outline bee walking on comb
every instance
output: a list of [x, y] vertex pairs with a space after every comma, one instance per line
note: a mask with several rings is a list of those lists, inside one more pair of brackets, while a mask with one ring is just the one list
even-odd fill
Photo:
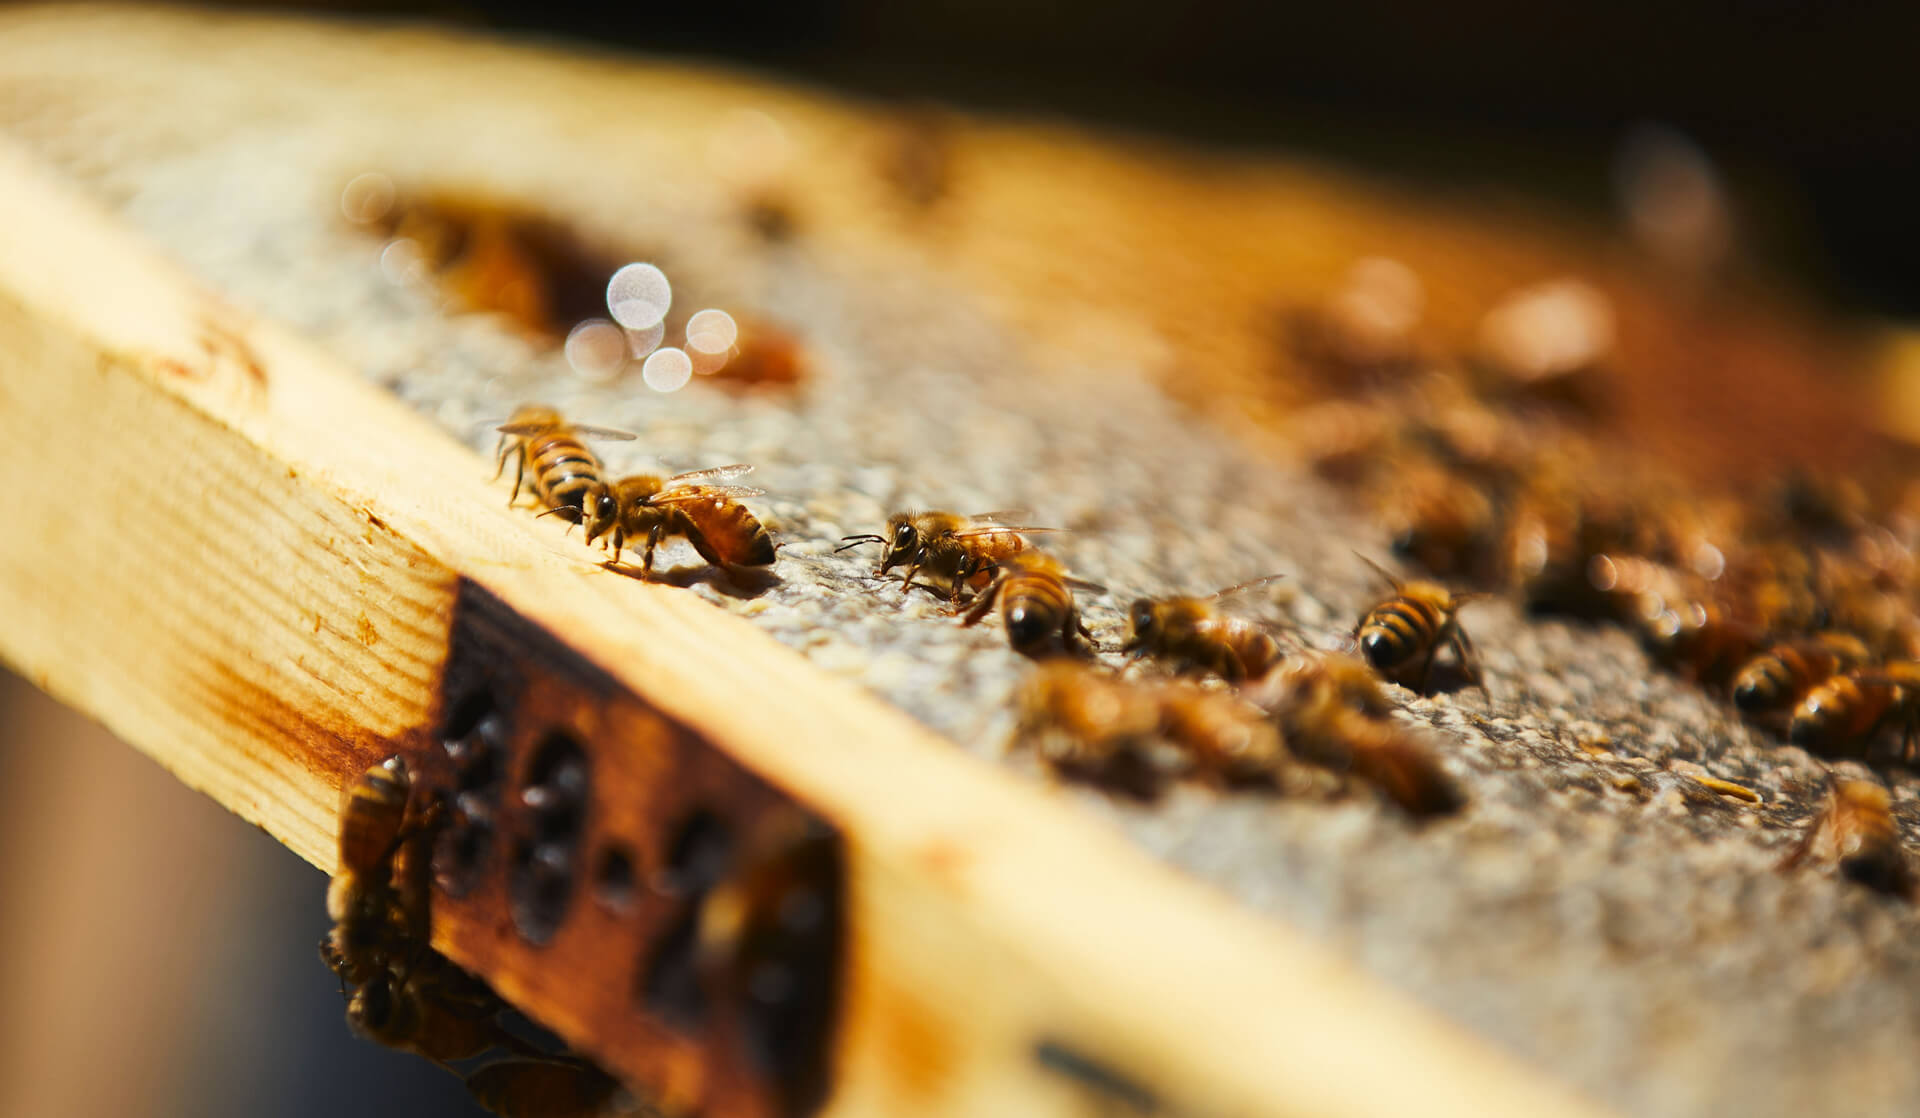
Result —
[[1476, 687], [1486, 692], [1471, 642], [1457, 618], [1458, 609], [1481, 594], [1455, 595], [1440, 584], [1423, 580], [1401, 580], [1365, 556], [1357, 556], [1391, 585], [1392, 594], [1376, 603], [1363, 615], [1353, 637], [1363, 657], [1383, 678], [1409, 687], [1421, 694], [1428, 694], [1434, 666], [1440, 650], [1451, 647], [1462, 674]]
[[895, 567], [904, 566], [903, 587], [912, 588], [916, 577], [925, 576], [936, 584], [930, 588], [946, 594], [950, 601], [962, 601], [989, 585], [1003, 563], [1028, 549], [1026, 535], [1060, 530], [1018, 525], [1027, 514], [1011, 510], [967, 516], [939, 511], [896, 513], [888, 519], [885, 534], [862, 534], [843, 537], [837, 552], [877, 542], [885, 548], [875, 577], [883, 577]]
[[1075, 588], [1101, 593], [1105, 588], [1069, 576], [1057, 558], [1037, 550], [1028, 550], [1003, 562], [993, 582], [978, 595], [961, 620], [964, 627], [975, 625], [997, 606], [1001, 613], [1009, 642], [1015, 651], [1033, 658], [1055, 655], [1081, 656], [1092, 650], [1092, 637], [1080, 618], [1073, 594]]
[[1215, 674], [1233, 685], [1265, 675], [1284, 655], [1279, 643], [1263, 624], [1229, 615], [1221, 608], [1226, 599], [1280, 580], [1285, 575], [1272, 575], [1242, 583], [1203, 597], [1139, 598], [1129, 608], [1130, 635], [1121, 650], [1136, 659], [1150, 658], [1181, 674]]

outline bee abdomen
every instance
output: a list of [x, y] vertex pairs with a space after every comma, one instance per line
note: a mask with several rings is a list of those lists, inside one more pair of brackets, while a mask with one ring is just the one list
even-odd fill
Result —
[[1375, 608], [1364, 621], [1359, 632], [1359, 643], [1366, 658], [1377, 669], [1391, 669], [1415, 657], [1430, 640], [1437, 626], [1437, 619], [1420, 604], [1402, 598], [1389, 601]]
[[602, 479], [599, 461], [584, 445], [573, 439], [554, 437], [541, 442], [533, 449], [532, 458], [536, 489], [549, 508], [582, 508], [586, 492]]
[[1795, 744], [1818, 749], [1836, 749], [1852, 744], [1869, 734], [1882, 719], [1891, 698], [1891, 690], [1884, 685], [1872, 684], [1865, 686], [1845, 674], [1830, 679], [1812, 690], [1796, 709], [1789, 726], [1789, 739]]
[[1800, 671], [1796, 672], [1794, 665], [1789, 663], [1789, 656], [1798, 662], [1800, 658], [1789, 650], [1778, 653], [1764, 654], [1749, 662], [1736, 679], [1733, 690], [1733, 700], [1738, 708], [1748, 713], [1761, 713], [1777, 709], [1794, 698], [1796, 678], [1809, 679], [1804, 662], [1800, 662]]

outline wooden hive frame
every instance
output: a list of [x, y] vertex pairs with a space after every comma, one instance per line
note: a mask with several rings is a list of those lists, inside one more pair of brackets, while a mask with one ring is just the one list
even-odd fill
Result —
[[[513, 809], [473, 889], [437, 900], [433, 943], [521, 1008], [628, 1079], [719, 1114], [794, 1113], [813, 1103], [800, 1071], [742, 1057], [739, 1007], [716, 1007], [692, 1025], [646, 1000], [646, 970], [688, 899], [670, 887], [674, 842], [701, 811], [750, 843], [759, 820], [794, 811], [837, 834], [836, 890], [843, 890], [834, 999], [806, 1022], [821, 1093], [831, 1114], [1166, 1112], [1184, 1114], [1582, 1113], [1587, 1105], [1385, 990], [1300, 937], [1167, 870], [1046, 792], [963, 756], [919, 726], [688, 593], [608, 574], [504, 507], [482, 461], [285, 329], [242, 317], [11, 149], [0, 149], [0, 456], [9, 483], [0, 523], [0, 656], [39, 686], [88, 714], [321, 869], [332, 871], [342, 782], [396, 750], [420, 759], [425, 779], [454, 782], [444, 747], [499, 712], [505, 787], [536, 779], [542, 742], [566, 740], [583, 751], [595, 788], [574, 865], [580, 882], [545, 934], [530, 935], [507, 878]], [[598, 852], [620, 848], [641, 892], [625, 911], [590, 899]]]

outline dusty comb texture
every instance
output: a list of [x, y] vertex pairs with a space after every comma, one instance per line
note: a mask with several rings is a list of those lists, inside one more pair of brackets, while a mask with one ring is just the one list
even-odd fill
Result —
[[[1056, 131], [953, 120], [919, 134], [910, 118], [729, 78], [403, 34], [121, 16], [110, 29], [28, 12], [0, 34], [0, 122], [237, 301], [307, 331], [477, 450], [490, 450], [494, 423], [530, 400], [641, 438], [597, 446], [611, 474], [749, 461], [768, 524], [783, 542], [775, 581], [741, 587], [669, 544], [668, 574], [982, 756], [1001, 755], [1024, 662], [994, 624], [963, 630], [932, 596], [866, 581], [874, 556], [832, 548], [902, 508], [1033, 509], [1034, 523], [1078, 529], [1046, 545], [1111, 593], [1080, 600], [1099, 642], [1117, 646], [1134, 595], [1194, 593], [1284, 571], [1283, 612], [1315, 644], [1343, 637], [1380, 589], [1351, 550], [1383, 551], [1383, 531], [1350, 496], [1260, 452], [1263, 440], [1222, 417], [1283, 415], [1299, 394], [1275, 379], [1270, 309], [1322, 293], [1355, 256], [1388, 250], [1425, 276], [1437, 335], [1463, 347], [1480, 312], [1512, 286], [1575, 271], [1605, 285], [1621, 309], [1623, 346], [1653, 372], [1624, 391], [1625, 420], [1653, 425], [1650, 445], [1687, 469], [1711, 471], [1771, 437], [1859, 447], [1848, 400], [1807, 394], [1818, 363], [1848, 356], [1841, 343], [1718, 308], [1685, 318], [1580, 237], [1527, 221], [1496, 226], [1300, 169], [1127, 149]], [[1651, 665], [1622, 631], [1526, 619], [1505, 599], [1467, 607], [1489, 692], [1408, 698], [1397, 717], [1431, 726], [1470, 803], [1460, 816], [1416, 828], [1365, 797], [1263, 797], [1180, 786], [1151, 806], [1085, 793], [1084, 804], [1172, 863], [1334, 943], [1367, 968], [1586, 1091], [1633, 1113], [1892, 1111], [1920, 1105], [1920, 944], [1913, 910], [1818, 872], [1775, 872], [1824, 795], [1823, 766], [1736, 722], [1731, 709]], [[671, 395], [576, 375], [553, 340], [497, 316], [448, 313], [443, 285], [392, 281], [379, 265], [382, 240], [341, 217], [341, 188], [373, 170], [412, 194], [492, 198], [565, 223], [613, 259], [651, 259], [674, 277], [676, 309], [718, 306], [780, 324], [802, 341], [806, 373], [795, 382], [743, 394], [699, 382]], [[1659, 395], [1663, 376], [1692, 365], [1755, 375], [1805, 397], [1792, 417], [1756, 410], [1724, 428], [1687, 427], [1729, 388], [1709, 377]], [[775, 168], [738, 171], [727, 144], [762, 127], [752, 112], [776, 121], [788, 150]], [[1893, 773], [1894, 815], [1912, 832], [1914, 781]], [[902, 165], [947, 179], [941, 190], [898, 180]], [[1753, 790], [1761, 802], [1718, 793], [1714, 780]], [[943, 144], [939, 160], [900, 146]]]

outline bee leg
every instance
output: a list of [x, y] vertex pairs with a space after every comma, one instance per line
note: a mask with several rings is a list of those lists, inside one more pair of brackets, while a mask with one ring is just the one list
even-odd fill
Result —
[[976, 624], [990, 612], [997, 600], [1001, 587], [1001, 582], [997, 580], [974, 600], [962, 617], [962, 627], [970, 627]]
[[1476, 651], [1464, 628], [1455, 623], [1452, 627], [1450, 639], [1463, 670], [1472, 684], [1482, 693], [1483, 697], [1490, 702], [1490, 692], [1485, 683]]
[[1424, 696], [1428, 694], [1431, 671], [1437, 656], [1441, 642], [1436, 641], [1428, 649], [1425, 657], [1422, 662], [1415, 693]]
[[643, 573], [650, 580], [653, 569], [655, 552], [663, 534], [663, 526], [656, 524], [649, 531], [643, 558]]
[[505, 449], [499, 458], [495, 476], [496, 480], [509, 458], [515, 459], [514, 484], [509, 500], [509, 508], [514, 505], [521, 490], [525, 472], [525, 448], [517, 442]]

